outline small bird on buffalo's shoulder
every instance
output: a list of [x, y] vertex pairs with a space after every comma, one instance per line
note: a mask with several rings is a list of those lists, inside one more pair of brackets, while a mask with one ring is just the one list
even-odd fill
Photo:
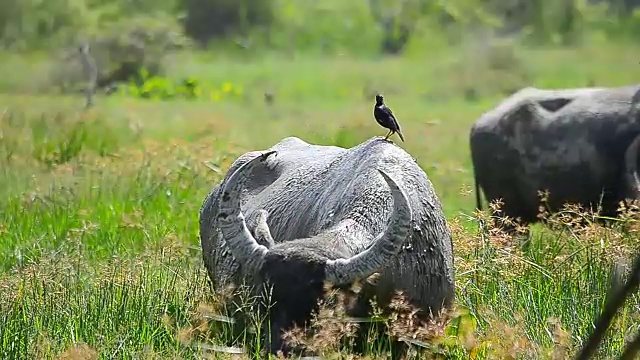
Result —
[[391, 109], [384, 104], [384, 98], [382, 94], [376, 94], [376, 103], [374, 107], [374, 117], [378, 124], [387, 129], [389, 129], [389, 133], [386, 135], [385, 140], [387, 140], [392, 134], [397, 133], [402, 141], [404, 142], [404, 137], [401, 131], [400, 126]]

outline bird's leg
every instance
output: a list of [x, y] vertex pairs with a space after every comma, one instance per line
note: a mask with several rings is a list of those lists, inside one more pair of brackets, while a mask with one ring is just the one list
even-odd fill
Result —
[[390, 130], [387, 134], [384, 139], [387, 140], [388, 140], [389, 136], [391, 136], [393, 132]]

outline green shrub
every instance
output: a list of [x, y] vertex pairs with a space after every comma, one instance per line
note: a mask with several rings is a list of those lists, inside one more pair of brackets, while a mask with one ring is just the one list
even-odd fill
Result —
[[203, 45], [212, 39], [246, 33], [251, 28], [258, 26], [268, 27], [271, 23], [273, 19], [272, 0], [186, 0], [182, 2], [182, 8], [185, 12], [184, 25], [185, 32], [191, 37]]
[[45, 1], [35, 0], [0, 0], [0, 48], [24, 50], [28, 48], [56, 46], [60, 40], [81, 29], [87, 28], [93, 21], [90, 11], [86, 4], [85, 0], [49, 0]]
[[[142, 84], [142, 79], [139, 75], [143, 69], [153, 75], [161, 74], [164, 59], [167, 54], [173, 50], [189, 46], [190, 42], [183, 34], [179, 24], [172, 17], [155, 15], [137, 15], [108, 23], [97, 29], [88, 41], [98, 69], [98, 77], [97, 84], [99, 88], [129, 81], [133, 79], [137, 84]], [[78, 60], [77, 47], [70, 56], [60, 59], [56, 65], [52, 67], [50, 78], [50, 84], [63, 91], [71, 89], [77, 91], [80, 84], [86, 82], [86, 77]], [[77, 61], [69, 61], [71, 58]]]
[[156, 75], [152, 75], [143, 68], [138, 76], [140, 83], [130, 81], [127, 87], [120, 87], [119, 94], [138, 98], [158, 100], [168, 100], [176, 98], [189, 99], [203, 99], [213, 101], [242, 98], [244, 91], [242, 86], [236, 85], [226, 82], [219, 84], [203, 83], [195, 77], [187, 77], [178, 81]]

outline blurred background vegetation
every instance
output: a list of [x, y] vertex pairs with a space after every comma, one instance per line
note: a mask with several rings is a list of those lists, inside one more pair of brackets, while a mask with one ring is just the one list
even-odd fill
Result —
[[[417, 141], [408, 143], [406, 148], [430, 160], [422, 163], [436, 182], [471, 173], [466, 150], [468, 129], [473, 120], [504, 97], [525, 86], [548, 87], [623, 86], [640, 73], [637, 36], [640, 32], [640, 0], [376, 0], [356, 1], [322, 0], [0, 0], [0, 74], [0, 94], [9, 95], [6, 105], [16, 101], [37, 112], [39, 100], [62, 105], [66, 94], [78, 101], [89, 80], [78, 59], [80, 44], [88, 43], [98, 68], [97, 89], [99, 105], [127, 113], [122, 98], [158, 100], [144, 110], [158, 112], [138, 116], [149, 126], [174, 124], [167, 116], [196, 119], [187, 126], [173, 126], [167, 136], [191, 131], [189, 138], [198, 137], [211, 111], [226, 113], [225, 120], [216, 119], [217, 136], [246, 148], [268, 147], [283, 136], [303, 136], [306, 140], [350, 147], [377, 131], [369, 110], [375, 92], [384, 92], [399, 116], [407, 134], [417, 133]], [[458, 190], [442, 186], [439, 191], [444, 200], [457, 203]], [[49, 162], [66, 162], [58, 155], [38, 155]], [[188, 108], [184, 102], [159, 103], [169, 99], [191, 101]], [[449, 167], [435, 160], [445, 162], [458, 161]], [[429, 142], [419, 142], [428, 133]]]
[[313, 0], [75, 0], [0, 0], [0, 47], [5, 54], [19, 55], [30, 54], [30, 73], [39, 70], [47, 72], [46, 80], [18, 84], [9, 77], [0, 81], [0, 89], [7, 92], [42, 91], [77, 91], [77, 83], [85, 80], [83, 74], [70, 58], [80, 42], [88, 41], [99, 68], [98, 87], [109, 90], [115, 83], [134, 81], [139, 85], [143, 82], [142, 68], [148, 76], [163, 74], [167, 54], [178, 49], [208, 49], [211, 54], [239, 59], [254, 59], [272, 52], [292, 57], [302, 53], [330, 56], [341, 55], [370, 58], [388, 55], [432, 56], [438, 49], [467, 42], [486, 45], [495, 39], [516, 40], [529, 46], [579, 46], [585, 39], [637, 41], [634, 36], [640, 32], [640, 0], [369, 0], [363, 1]]
[[[473, 180], [468, 143], [469, 127], [479, 115], [519, 88], [530, 86], [545, 88], [628, 85], [640, 77], [640, 0], [108, 0], [0, 0], [0, 210], [0, 325], [0, 358], [49, 358], [83, 341], [105, 357], [146, 358], [202, 358], [195, 349], [184, 347], [184, 329], [194, 330], [193, 340], [225, 338], [213, 325], [203, 336], [200, 305], [210, 303], [198, 234], [198, 212], [204, 198], [238, 156], [249, 150], [266, 149], [286, 136], [297, 136], [310, 143], [350, 147], [386, 132], [372, 118], [373, 95], [381, 90], [397, 115], [408, 141], [398, 144], [413, 155], [432, 181], [453, 231], [458, 302], [477, 319], [477, 343], [467, 350], [457, 345], [448, 350], [449, 358], [469, 358], [492, 347], [486, 358], [517, 358], [513, 352], [535, 353], [527, 358], [567, 358], [555, 353], [565, 346], [572, 352], [593, 329], [593, 320], [600, 311], [609, 285], [609, 267], [638, 249], [638, 226], [622, 230], [593, 226], [579, 233], [571, 227], [555, 230], [536, 225], [537, 233], [525, 247], [494, 234], [487, 237], [475, 230]], [[630, 300], [601, 351], [603, 359], [618, 356], [626, 338], [637, 332], [640, 321], [640, 296]], [[87, 42], [98, 69], [96, 105], [91, 111], [80, 111], [87, 77], [79, 60], [79, 45]], [[555, 356], [541, 356], [541, 349], [553, 351]]]

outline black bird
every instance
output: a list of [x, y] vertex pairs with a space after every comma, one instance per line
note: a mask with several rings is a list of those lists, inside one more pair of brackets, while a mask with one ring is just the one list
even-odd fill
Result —
[[385, 140], [390, 136], [396, 132], [404, 143], [404, 137], [400, 129], [400, 126], [397, 121], [391, 109], [384, 104], [384, 97], [380, 94], [376, 94], [376, 103], [374, 109], [374, 117], [379, 125], [390, 130], [388, 134], [386, 135]]

